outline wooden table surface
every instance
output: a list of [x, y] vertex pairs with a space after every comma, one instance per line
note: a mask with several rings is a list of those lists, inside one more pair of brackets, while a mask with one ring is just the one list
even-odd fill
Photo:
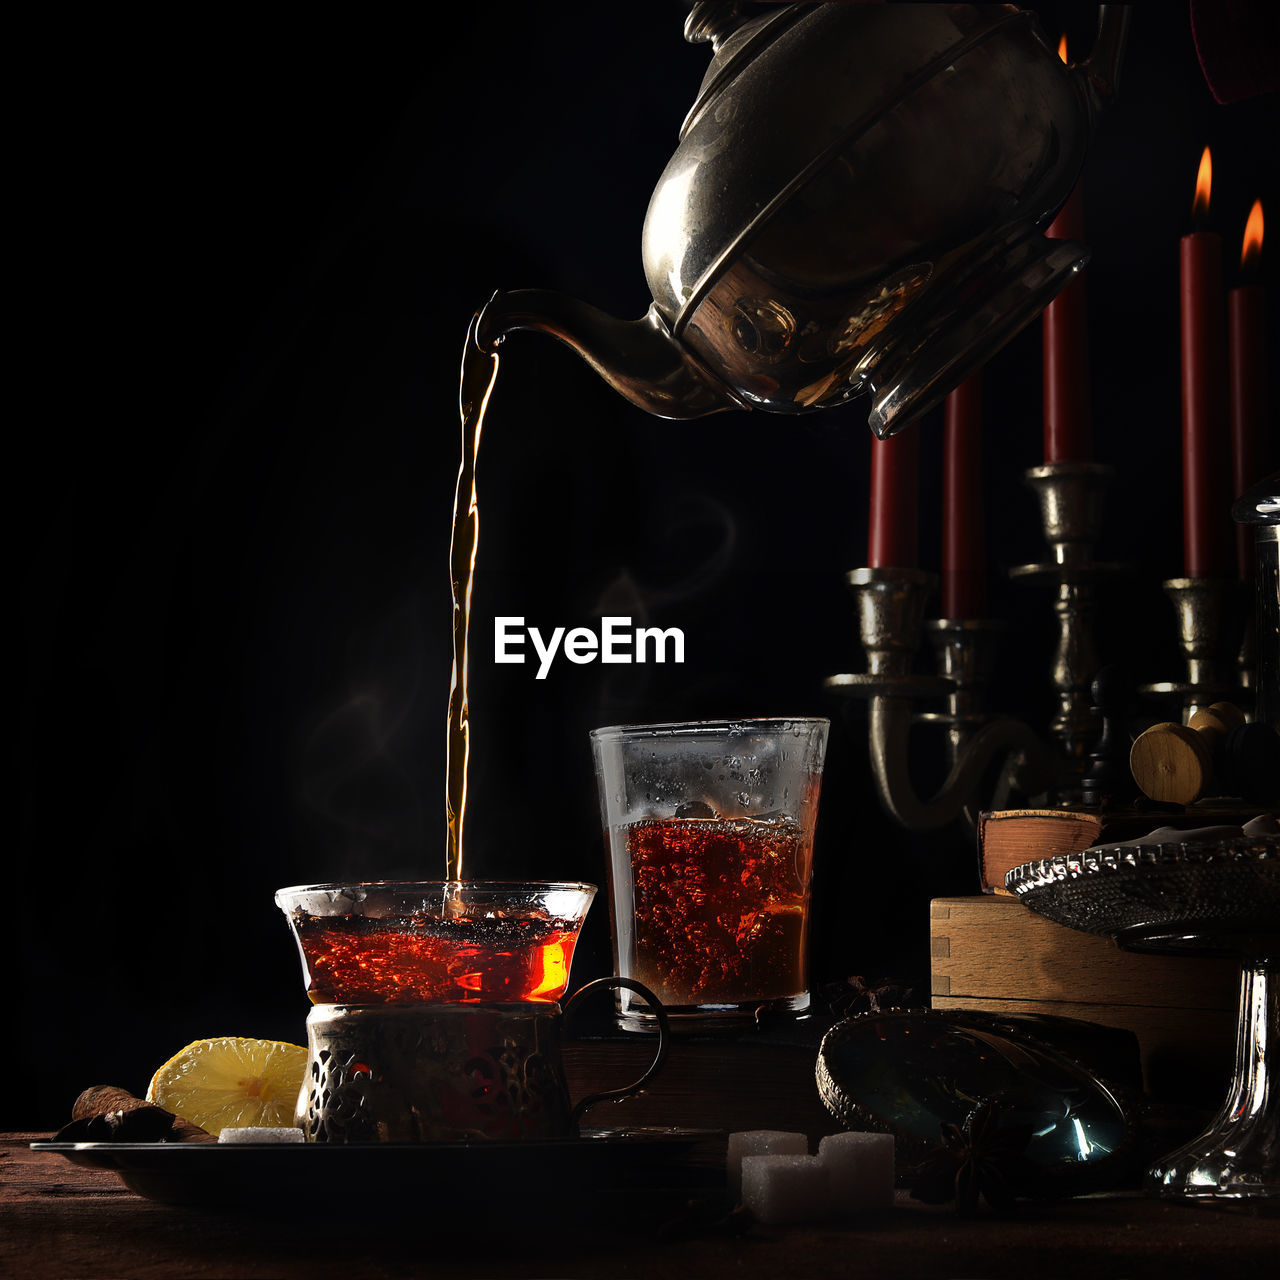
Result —
[[689, 1192], [672, 1192], [603, 1210], [567, 1203], [557, 1220], [513, 1230], [503, 1227], [503, 1199], [521, 1188], [492, 1188], [487, 1228], [463, 1227], [448, 1215], [432, 1214], [430, 1203], [414, 1204], [393, 1229], [370, 1230], [342, 1215], [342, 1187], [312, 1211], [260, 1216], [162, 1204], [130, 1192], [113, 1172], [76, 1166], [58, 1154], [32, 1152], [27, 1145], [48, 1135], [0, 1135], [0, 1275], [32, 1277], [162, 1280], [360, 1277], [644, 1277], [656, 1280], [698, 1280], [702, 1277], [912, 1277], [1108, 1280], [1123, 1277], [1274, 1277], [1280, 1253], [1280, 1205], [1249, 1209], [1162, 1202], [1129, 1195], [1021, 1205], [1015, 1216], [960, 1219], [951, 1210], [919, 1206], [900, 1193], [894, 1208], [868, 1221], [798, 1227], [751, 1226], [740, 1234], [688, 1224]]

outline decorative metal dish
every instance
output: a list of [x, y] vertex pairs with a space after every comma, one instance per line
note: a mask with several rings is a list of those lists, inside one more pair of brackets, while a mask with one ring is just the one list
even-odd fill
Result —
[[1280, 955], [1280, 836], [1237, 836], [1213, 841], [1112, 844], [1024, 864], [1007, 873], [1005, 886], [1035, 912], [1069, 928], [1110, 937], [1128, 950], [1170, 952], [1222, 952], [1241, 956]]
[[1280, 926], [1280, 836], [1213, 835], [1202, 830], [1184, 840], [1106, 845], [1019, 866], [1006, 875], [1006, 887], [1036, 912], [1066, 927], [1110, 937], [1126, 950], [1194, 955], [1227, 954], [1239, 957], [1242, 972], [1234, 1075], [1223, 1106], [1206, 1132], [1149, 1168], [1145, 1185], [1151, 1194], [1185, 1198], [1280, 1198]]

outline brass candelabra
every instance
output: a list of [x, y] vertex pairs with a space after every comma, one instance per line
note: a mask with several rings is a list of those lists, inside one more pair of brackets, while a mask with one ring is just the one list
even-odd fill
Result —
[[[1099, 664], [1093, 635], [1099, 583], [1131, 572], [1125, 565], [1096, 561], [1093, 550], [1101, 531], [1105, 492], [1114, 475], [1111, 468], [1090, 463], [1057, 463], [1029, 469], [1025, 480], [1036, 495], [1048, 553], [1044, 561], [1011, 569], [1014, 581], [1051, 586], [1058, 634], [1050, 666], [1057, 710], [1043, 734], [1019, 718], [992, 713], [987, 706], [999, 621], [963, 618], [926, 620], [926, 606], [937, 577], [916, 569], [858, 568], [846, 575], [856, 597], [860, 638], [867, 660], [867, 671], [828, 677], [827, 688], [869, 701], [869, 749], [872, 770], [882, 804], [901, 825], [915, 832], [935, 830], [959, 818], [974, 826], [980, 810], [1010, 807], [1011, 803], [1071, 804], [1090, 799], [1085, 777], [1103, 725], [1091, 691]], [[1228, 584], [1204, 579], [1176, 579], [1164, 586], [1175, 604], [1187, 675], [1186, 681], [1145, 686], [1143, 691], [1182, 697], [1185, 716], [1252, 683], [1252, 675], [1242, 672], [1224, 618]], [[944, 727], [947, 777], [931, 796], [919, 794], [908, 744], [912, 728], [925, 723]], [[1274, 610], [1270, 624], [1258, 624], [1260, 665], [1277, 670]], [[911, 668], [926, 633], [933, 644], [935, 673], [922, 675]], [[1259, 546], [1275, 547], [1273, 522], [1259, 536]], [[928, 701], [944, 702], [944, 710], [920, 709]]]
[[[925, 626], [924, 611], [937, 577], [914, 569], [859, 568], [846, 575], [857, 597], [861, 638], [868, 660], [868, 672], [830, 676], [826, 686], [842, 693], [869, 699], [871, 767], [882, 803], [897, 821], [912, 831], [937, 830], [959, 817], [976, 824], [980, 783], [994, 762], [1004, 757], [995, 791], [1002, 797], [1035, 791], [1047, 784], [1053, 771], [1047, 750], [1027, 724], [1013, 718], [989, 715], [984, 704], [993, 650], [990, 641], [999, 624], [984, 620], [940, 620], [929, 625], [942, 675], [913, 674], [910, 667]], [[911, 778], [909, 739], [913, 724], [922, 720], [947, 727], [949, 772], [933, 797], [921, 798]], [[946, 698], [947, 711], [917, 714], [913, 707], [917, 700]]]

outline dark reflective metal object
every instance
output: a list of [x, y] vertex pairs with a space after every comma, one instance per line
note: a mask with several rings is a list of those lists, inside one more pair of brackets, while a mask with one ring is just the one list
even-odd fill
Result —
[[[401, 1142], [542, 1140], [577, 1136], [581, 1115], [601, 1101], [620, 1101], [642, 1091], [666, 1064], [669, 1028], [664, 1008], [650, 990], [630, 978], [605, 977], [584, 985], [561, 1006], [554, 1002], [346, 1005], [316, 1005], [307, 1018], [309, 1061], [297, 1103], [296, 1121], [310, 1143], [396, 1143]], [[659, 1037], [653, 1060], [642, 1076], [624, 1087], [587, 1096], [572, 1105], [560, 1050], [564, 1024], [578, 1006], [590, 996], [622, 987], [639, 995], [652, 1009]]]
[[[1254, 550], [1254, 615], [1251, 635], [1247, 634], [1243, 658], [1252, 657], [1256, 666], [1254, 722], [1269, 725], [1280, 734], [1280, 471], [1266, 477], [1237, 499], [1232, 509], [1233, 518], [1239, 524], [1253, 528]], [[1272, 784], [1280, 791], [1280, 778], [1275, 778]]]
[[1078, 1062], [1021, 1029], [985, 1014], [960, 1011], [898, 1011], [863, 1015], [836, 1025], [822, 1041], [817, 1068], [818, 1091], [829, 1110], [850, 1128], [891, 1132], [895, 1134], [900, 1185], [916, 1186], [920, 1170], [942, 1145], [945, 1126], [962, 1129], [980, 1107], [995, 1107], [1000, 1172], [1024, 1195], [1073, 1195], [1118, 1185], [1132, 1171], [1137, 1145], [1136, 1122], [1122, 1090], [1103, 1082]]
[[646, 318], [625, 323], [553, 292], [496, 294], [480, 318], [479, 338], [490, 346], [514, 329], [540, 328], [570, 345], [628, 399], [660, 417], [690, 418], [740, 405], [788, 414], [809, 411], [871, 392], [871, 429], [884, 438], [927, 411], [1039, 313], [1089, 257], [1085, 246], [1041, 234], [1076, 182], [1098, 113], [1114, 93], [1128, 17], [1126, 6], [1108, 6], [1090, 61], [1067, 68], [1028, 14], [1011, 6], [820, 4], [774, 6], [748, 20], [739, 6], [698, 4], [685, 27], [689, 39], [712, 41], [714, 56], [675, 153], [653, 193], [643, 231], [644, 268], [654, 301]]
[[1242, 964], [1234, 1076], [1226, 1099], [1207, 1131], [1149, 1167], [1145, 1184], [1150, 1194], [1181, 1198], [1262, 1199], [1280, 1197], [1280, 940], [1280, 836], [1241, 836], [1228, 839], [1101, 846], [1077, 854], [1026, 864], [1011, 871], [1005, 882], [1030, 908], [1063, 925], [1110, 937], [1125, 949], [1150, 953], [1236, 955]]

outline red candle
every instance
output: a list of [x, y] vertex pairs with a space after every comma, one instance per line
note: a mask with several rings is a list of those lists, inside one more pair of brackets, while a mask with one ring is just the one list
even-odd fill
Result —
[[918, 559], [918, 505], [917, 484], [918, 462], [918, 435], [913, 423], [887, 440], [872, 439], [868, 548], [868, 566], [874, 568], [916, 568]]
[[[1232, 495], [1237, 498], [1262, 477], [1261, 435], [1267, 412], [1264, 300], [1261, 285], [1246, 282], [1229, 291], [1228, 304], [1229, 374], [1232, 474]], [[1261, 201], [1255, 201], [1245, 229], [1240, 268], [1246, 279], [1256, 271], [1263, 238], [1263, 211]], [[1253, 529], [1244, 525], [1236, 525], [1238, 578], [1246, 581], [1252, 579], [1254, 556]]]
[[[1226, 458], [1228, 433], [1220, 237], [1212, 232], [1196, 231], [1181, 239], [1180, 258], [1184, 550], [1186, 577], [1227, 577], [1230, 527]], [[1208, 217], [1211, 157], [1206, 147], [1200, 166], [1194, 207], [1197, 224]]]
[[985, 617], [986, 606], [985, 551], [982, 489], [981, 442], [981, 374], [963, 383], [946, 399], [944, 419], [942, 588], [942, 616], [948, 619]]
[[[1092, 440], [1084, 274], [1081, 270], [1044, 310], [1042, 333], [1044, 378], [1043, 385], [1044, 458], [1046, 464], [1090, 461], [1092, 454]], [[1046, 233], [1047, 237], [1081, 241], [1084, 229], [1082, 183], [1078, 183]], [[1061, 37], [1059, 56], [1067, 62], [1066, 36]]]

